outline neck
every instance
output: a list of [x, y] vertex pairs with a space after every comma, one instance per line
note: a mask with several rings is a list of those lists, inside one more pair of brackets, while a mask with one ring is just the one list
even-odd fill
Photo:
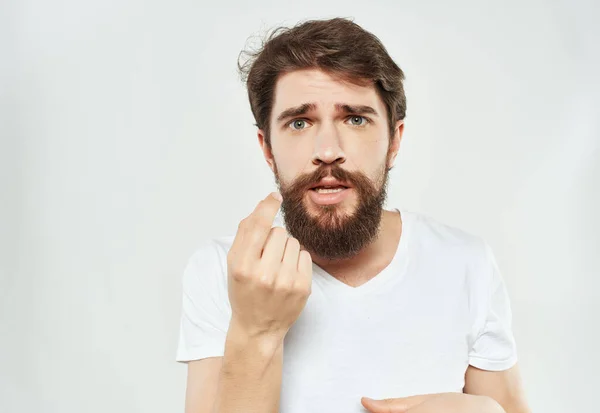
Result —
[[402, 229], [402, 221], [400, 216], [397, 211], [391, 211], [383, 210], [378, 236], [369, 244], [365, 247], [356, 255], [347, 259], [335, 260], [324, 259], [318, 256], [312, 255], [313, 262], [330, 274], [337, 278], [337, 274], [344, 274], [344, 278], [353, 283], [349, 278], [357, 278], [364, 277], [364, 274], [368, 274], [370, 269], [388, 266], [396, 251]]

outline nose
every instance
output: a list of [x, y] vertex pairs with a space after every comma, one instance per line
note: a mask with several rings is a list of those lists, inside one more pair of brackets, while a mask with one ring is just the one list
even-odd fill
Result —
[[314, 152], [312, 160], [313, 164], [318, 165], [322, 163], [330, 164], [335, 162], [344, 163], [346, 159], [346, 156], [341, 146], [340, 138], [334, 127], [328, 128], [324, 127], [320, 132], [316, 139]]

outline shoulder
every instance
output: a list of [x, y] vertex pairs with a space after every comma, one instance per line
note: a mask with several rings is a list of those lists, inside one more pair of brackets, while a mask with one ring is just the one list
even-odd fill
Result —
[[485, 258], [487, 245], [484, 239], [480, 236], [453, 225], [448, 224], [422, 212], [414, 211], [403, 211], [407, 222], [410, 226], [410, 236], [412, 243], [429, 251], [433, 250], [440, 254], [445, 252], [453, 254], [460, 253], [471, 259], [480, 258]]
[[226, 281], [227, 267], [227, 254], [233, 242], [234, 236], [221, 236], [223, 237], [208, 238], [201, 241], [194, 249], [192, 253], [189, 257], [183, 273], [183, 284], [185, 289], [192, 288], [192, 286], [212, 284], [221, 284]]
[[453, 225], [448, 224], [421, 212], [406, 211], [410, 258], [421, 268], [429, 268], [428, 274], [439, 282], [447, 282], [469, 286], [468, 290], [481, 297], [485, 297], [492, 284], [495, 267], [494, 256], [488, 244], [483, 237]]
[[233, 243], [234, 236], [220, 236], [222, 237], [209, 238], [202, 241], [197, 245], [189, 259], [189, 262], [194, 263], [216, 263], [225, 260], [226, 263], [226, 257]]

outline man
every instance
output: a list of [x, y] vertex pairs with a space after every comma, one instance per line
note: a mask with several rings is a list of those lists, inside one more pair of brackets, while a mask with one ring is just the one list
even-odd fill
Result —
[[188, 363], [186, 406], [187, 413], [277, 412], [286, 413], [330, 412], [489, 413], [528, 413], [518, 371], [509, 300], [491, 249], [483, 239], [405, 209], [384, 210], [388, 175], [401, 145], [406, 107], [402, 72], [376, 37], [348, 19], [308, 21], [288, 30], [276, 31], [240, 70], [246, 79], [251, 107], [258, 126], [258, 141], [280, 191], [266, 197], [238, 227], [237, 234], [208, 241], [191, 257], [183, 277], [183, 311], [177, 360]]

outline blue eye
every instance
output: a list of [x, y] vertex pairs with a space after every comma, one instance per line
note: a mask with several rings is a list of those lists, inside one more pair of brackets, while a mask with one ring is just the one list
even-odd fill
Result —
[[[358, 127], [364, 127], [371, 122], [367, 117], [358, 115], [348, 116], [348, 120], [350, 120], [352, 125]], [[309, 126], [307, 120], [303, 119], [296, 119], [292, 121], [287, 125], [294, 131], [300, 131], [305, 129]]]
[[294, 130], [300, 130], [304, 129], [306, 125], [306, 121], [302, 119], [296, 119], [289, 124], [292, 128]]
[[352, 125], [357, 126], [363, 126], [367, 124], [368, 123], [368, 119], [366, 117], [362, 116], [358, 116], [354, 115], [356, 116], [352, 116], [349, 118], [351, 121]]

